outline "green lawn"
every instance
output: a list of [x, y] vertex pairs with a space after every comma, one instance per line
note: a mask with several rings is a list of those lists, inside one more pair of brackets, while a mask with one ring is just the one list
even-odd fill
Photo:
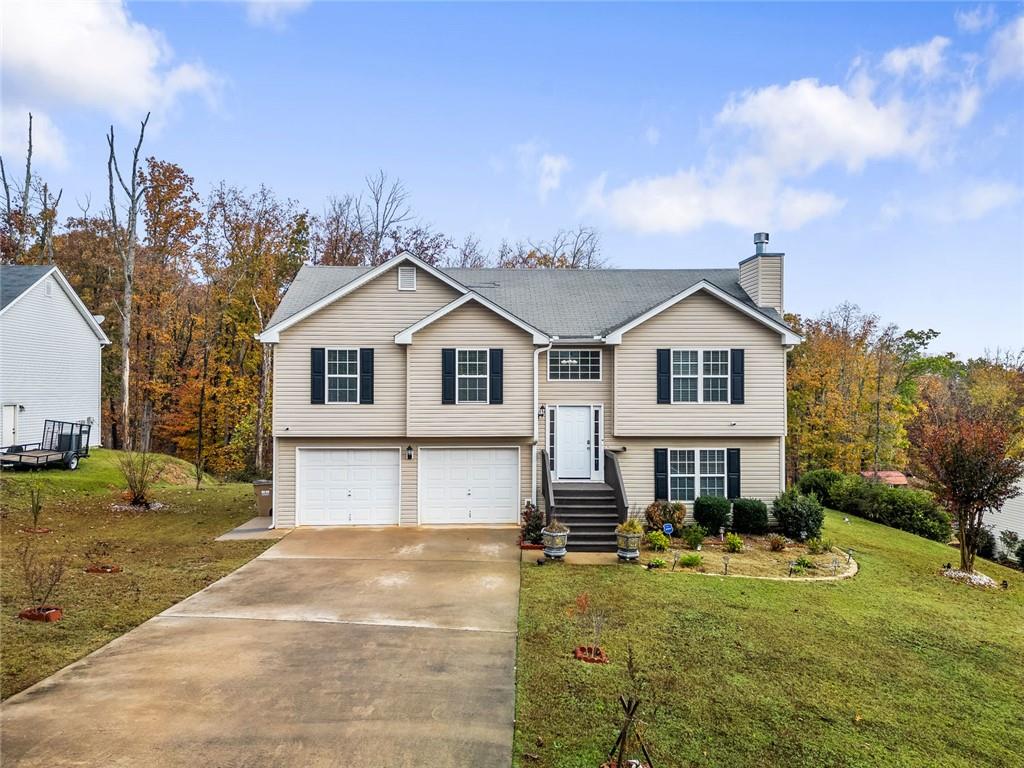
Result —
[[[274, 542], [213, 542], [215, 537], [255, 515], [251, 485], [207, 482], [196, 492], [189, 464], [170, 459], [165, 481], [156, 488], [153, 497], [167, 505], [159, 511], [114, 512], [110, 505], [119, 503], [122, 487], [116, 451], [95, 451], [76, 471], [4, 472], [0, 485], [4, 516], [0, 524], [0, 652], [2, 656], [0, 694], [6, 698], [97, 648], [248, 561]], [[64, 608], [65, 618], [57, 624], [44, 624], [17, 619], [18, 611], [27, 606], [17, 550], [28, 535], [48, 554], [69, 553], [70, 561], [57, 595], [50, 602]], [[35, 478], [43, 484], [45, 497], [40, 525], [54, 529], [50, 534], [25, 534], [17, 529], [28, 524], [25, 484]], [[111, 559], [125, 569], [117, 575], [84, 574], [85, 553], [97, 539], [112, 544]]]
[[[789, 583], [647, 571], [631, 566], [523, 566], [517, 689], [516, 766], [596, 768], [614, 741], [621, 721], [617, 695], [628, 690], [624, 661], [629, 640], [648, 682], [642, 714], [656, 766], [687, 766], [1006, 766], [1020, 763], [1024, 739], [1024, 574], [981, 560], [978, 569], [1011, 585], [1008, 591], [982, 591], [951, 582], [937, 572], [944, 562], [957, 561], [954, 549], [877, 524], [829, 513], [825, 533], [843, 547], [854, 547], [862, 569], [854, 579], [832, 583]], [[602, 641], [613, 661], [605, 667], [571, 660], [571, 649], [588, 638], [567, 616], [577, 595], [584, 592], [610, 616]]]

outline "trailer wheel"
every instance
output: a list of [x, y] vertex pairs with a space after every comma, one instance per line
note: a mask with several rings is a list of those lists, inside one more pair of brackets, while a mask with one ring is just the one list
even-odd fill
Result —
[[79, 457], [77, 453], [72, 451], [70, 451], [64, 454], [63, 461], [65, 468], [72, 471], [78, 469]]

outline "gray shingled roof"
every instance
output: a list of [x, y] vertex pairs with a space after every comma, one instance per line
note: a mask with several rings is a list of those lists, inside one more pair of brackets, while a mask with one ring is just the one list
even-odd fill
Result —
[[[442, 270], [455, 280], [499, 305], [514, 315], [550, 335], [565, 338], [585, 338], [603, 336], [698, 282], [705, 280], [776, 321], [782, 320], [773, 309], [756, 306], [739, 285], [739, 269], [617, 269], [583, 270], [473, 269], [451, 268]], [[287, 319], [368, 271], [370, 267], [322, 267], [302, 266], [270, 321], [268, 327]]]
[[54, 265], [0, 265], [0, 309], [5, 308], [52, 269]]

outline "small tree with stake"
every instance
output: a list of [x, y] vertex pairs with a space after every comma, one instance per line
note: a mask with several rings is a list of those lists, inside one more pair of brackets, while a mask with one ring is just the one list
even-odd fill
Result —
[[[631, 689], [629, 696], [620, 695], [619, 702], [625, 714], [625, 718], [616, 741], [608, 753], [608, 759], [602, 768], [626, 768], [628, 760], [636, 760], [638, 765], [645, 765], [649, 768], [654, 768], [654, 764], [642, 735], [643, 722], [638, 718], [638, 711], [641, 704], [641, 696], [646, 684], [639, 672], [631, 643], [627, 647], [627, 673], [629, 677]], [[638, 750], [646, 763], [640, 763], [637, 757], [629, 757]]]
[[1024, 460], [1013, 453], [1015, 430], [1010, 417], [1002, 410], [973, 402], [965, 383], [955, 379], [947, 385], [930, 387], [923, 395], [923, 407], [908, 429], [913, 458], [918, 474], [927, 481], [935, 494], [957, 523], [960, 548], [960, 569], [969, 573], [973, 572], [975, 556], [983, 534], [983, 518], [986, 510], [999, 508], [1016, 493], [1016, 487], [1024, 471]]

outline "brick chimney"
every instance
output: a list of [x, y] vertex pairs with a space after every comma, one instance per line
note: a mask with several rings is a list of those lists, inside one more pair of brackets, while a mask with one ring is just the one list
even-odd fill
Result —
[[759, 232], [754, 235], [755, 254], [739, 262], [739, 281], [742, 288], [758, 306], [774, 308], [781, 316], [783, 310], [783, 271], [784, 253], [768, 253], [769, 233]]

